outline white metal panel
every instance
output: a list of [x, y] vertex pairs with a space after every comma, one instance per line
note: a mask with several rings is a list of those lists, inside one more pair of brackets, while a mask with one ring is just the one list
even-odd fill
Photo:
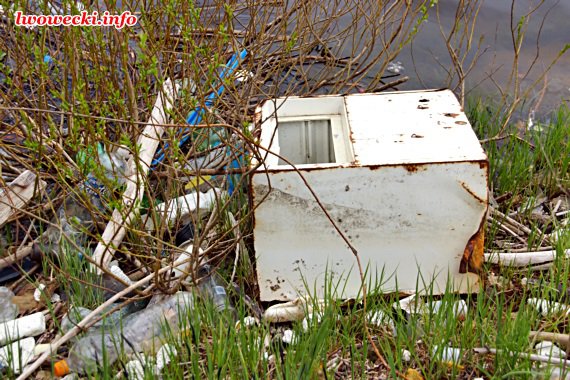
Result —
[[348, 119], [353, 138], [355, 158], [362, 165], [382, 163], [391, 164], [431, 162], [444, 162], [470, 160], [485, 160], [486, 156], [456, 98], [450, 90], [443, 91], [391, 93], [381, 94], [359, 94], [345, 97]]
[[[372, 275], [384, 273], [382, 288], [387, 291], [396, 290], [415, 291], [418, 279], [422, 278], [428, 283], [433, 279], [435, 292], [443, 291], [450, 273], [451, 284], [460, 289], [467, 290], [467, 279], [474, 286], [477, 282], [477, 275], [457, 273], [466, 243], [476, 233], [485, 214], [486, 186], [486, 171], [477, 163], [453, 163], [422, 166], [411, 171], [404, 166], [338, 168], [309, 171], [303, 173], [335, 221], [357, 249], [364, 265], [369, 265]], [[256, 211], [254, 235], [261, 300], [291, 300], [305, 291], [303, 276], [310, 287], [316, 286], [318, 294], [322, 296], [325, 272], [328, 267], [333, 274], [349, 276], [343, 297], [353, 297], [358, 294], [360, 283], [355, 260], [351, 252], [327, 219], [297, 174], [290, 171], [269, 173], [272, 192]], [[268, 189], [265, 175], [255, 175], [253, 183], [255, 198], [260, 199]]]

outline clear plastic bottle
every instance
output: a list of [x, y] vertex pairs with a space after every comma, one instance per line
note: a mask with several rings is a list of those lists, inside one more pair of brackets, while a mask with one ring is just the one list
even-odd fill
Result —
[[14, 293], [9, 289], [5, 287], [0, 287], [0, 322], [3, 322], [13, 320], [17, 317], [18, 309], [17, 305], [12, 302], [13, 296], [14, 298]]
[[[144, 352], [148, 353], [159, 349], [166, 334], [175, 334], [180, 328], [180, 319], [193, 305], [193, 294], [188, 292], [179, 292], [160, 302], [128, 316], [115, 326], [106, 326], [89, 333], [77, 341], [70, 351], [68, 358], [54, 364], [54, 375], [63, 376], [71, 372], [85, 374], [93, 371], [105, 360], [105, 364], [112, 365], [121, 353], [128, 355], [134, 353]], [[169, 325], [169, 332], [165, 329], [165, 325]]]
[[[113, 183], [120, 183], [124, 177], [127, 169], [126, 152], [122, 151], [107, 153], [100, 143], [97, 148], [99, 161], [105, 180], [99, 180], [94, 173], [88, 173], [86, 181], [80, 184], [78, 194], [73, 194], [66, 198], [63, 204], [57, 211], [57, 216], [54, 221], [54, 225], [50, 225], [38, 240], [34, 248], [35, 251], [40, 250], [46, 253], [50, 252], [57, 256], [60, 252], [79, 249], [80, 256], [86, 253], [82, 251], [87, 241], [87, 234], [94, 226], [92, 212], [83, 204], [90, 203], [94, 209], [103, 212], [107, 211], [102, 197], [107, 190], [106, 185]], [[81, 201], [81, 197], [86, 198]]]
[[231, 304], [219, 274], [212, 270], [211, 266], [206, 264], [202, 266], [198, 269], [198, 276], [202, 279], [198, 285], [201, 294], [206, 297], [212, 300], [212, 302], [216, 310], [222, 314], [225, 312], [229, 312], [230, 316], [235, 320], [237, 315], [235, 310]]

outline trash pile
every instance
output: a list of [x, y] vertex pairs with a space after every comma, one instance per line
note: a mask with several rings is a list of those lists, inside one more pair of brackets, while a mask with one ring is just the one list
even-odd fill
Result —
[[[55, 182], [49, 167], [31, 171], [17, 156], [29, 161], [37, 153], [30, 149], [24, 136], [17, 132], [1, 133], [2, 180], [8, 184], [0, 190], [0, 226], [4, 231], [0, 243], [0, 286], [0, 312], [0, 371], [7, 374], [29, 374], [43, 364], [46, 359], [62, 358], [53, 366], [53, 375], [62, 376], [72, 373], [83, 375], [97, 371], [103, 360], [110, 366], [120, 357], [154, 353], [157, 375], [175, 353], [174, 347], [162, 346], [166, 333], [176, 335], [198, 296], [205, 302], [211, 302], [216, 311], [234, 321], [238, 316], [227, 294], [228, 283], [218, 272], [218, 267], [233, 263], [233, 283], [244, 242], [241, 230], [248, 200], [243, 194], [244, 183], [241, 174], [245, 171], [247, 154], [243, 139], [226, 127], [210, 127], [214, 101], [224, 93], [224, 80], [234, 76], [237, 69], [248, 53], [244, 50], [233, 55], [219, 70], [220, 81], [201, 106], [195, 107], [174, 136], [167, 136], [170, 114], [183, 84], [180, 80], [166, 79], [159, 90], [149, 120], [143, 127], [136, 143], [128, 145], [96, 143], [92, 146], [80, 147], [73, 158], [65, 151], [48, 148], [51, 154], [59, 154], [71, 167]], [[170, 170], [174, 162], [174, 169], [186, 177], [176, 182], [176, 188], [167, 191], [175, 197], [165, 197], [161, 187], [172, 183], [161, 179]], [[131, 378], [140, 378], [141, 357], [126, 364]], [[181, 166], [172, 157], [176, 153], [187, 156]], [[234, 282], [233, 292], [244, 292]], [[58, 354], [65, 345], [70, 349]], [[252, 305], [257, 306], [244, 294]]]

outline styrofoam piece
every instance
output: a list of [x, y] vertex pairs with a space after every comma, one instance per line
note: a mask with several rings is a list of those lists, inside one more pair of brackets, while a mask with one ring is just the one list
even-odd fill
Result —
[[312, 314], [312, 313], [306, 316], [302, 321], [302, 328], [304, 332], [308, 332], [310, 328], [314, 326], [318, 326], [321, 322], [323, 316], [319, 313]]
[[362, 283], [355, 259], [344, 238], [349, 241], [358, 254], [369, 280], [380, 284], [383, 291], [427, 291], [436, 294], [446, 292], [449, 283], [454, 291], [465, 292], [477, 291], [483, 260], [483, 238], [488, 199], [488, 165], [487, 158], [461, 106], [452, 91], [430, 91], [319, 96], [307, 98], [291, 97], [267, 100], [258, 108], [256, 119], [261, 121], [260, 145], [269, 151], [260, 162], [252, 159], [251, 195], [254, 206], [254, 247], [257, 260], [257, 276], [261, 301], [292, 300], [310, 291], [314, 297], [323, 297], [327, 288], [326, 278], [341, 281], [337, 298], [356, 298], [361, 292]]
[[[462, 300], [458, 300], [453, 302], [452, 309], [453, 316], [457, 318], [465, 318], [466, 314], [467, 314], [468, 308], [466, 301]], [[444, 300], [438, 300], [426, 305], [430, 307], [434, 314], [438, 313], [441, 308], [446, 306]]]
[[421, 310], [422, 304], [420, 300], [415, 293], [410, 296], [403, 298], [398, 301], [394, 303], [393, 307], [398, 308], [406, 312], [408, 315], [417, 313]]
[[34, 299], [36, 302], [40, 302], [42, 293], [43, 291], [46, 287], [46, 285], [42, 283], [41, 282], [35, 290], [33, 295]]
[[296, 343], [298, 339], [296, 335], [293, 330], [289, 329], [287, 329], [283, 331], [282, 341], [286, 344], [291, 344], [291, 345]]
[[157, 373], [161, 371], [166, 366], [171, 362], [171, 358], [177, 356], [178, 352], [174, 346], [168, 344], [164, 344], [158, 351], [156, 355], [156, 365], [155, 369]]
[[402, 352], [402, 361], [406, 362], [410, 362], [412, 357], [411, 352], [405, 349], [403, 349]]
[[0, 348], [0, 364], [4, 367], [10, 367], [15, 374], [20, 374], [22, 370], [34, 355], [35, 340], [32, 336], [12, 343], [6, 346]]
[[553, 368], [550, 374], [549, 380], [570, 380], [570, 371], [567, 367], [563, 369], [559, 368]]
[[145, 364], [138, 359], [134, 359], [126, 363], [125, 368], [126, 371], [128, 375], [128, 379], [131, 380], [144, 380], [145, 376], [144, 377], [145, 372], [144, 368]]
[[[402, 299], [395, 303], [393, 307], [398, 307], [410, 315], [413, 314], [426, 314], [430, 313], [437, 314], [442, 307], [447, 307], [447, 301], [443, 300], [437, 300], [429, 302], [425, 302], [414, 294], [408, 297]], [[452, 308], [453, 317], [461, 319], [465, 317], [468, 311], [468, 306], [465, 300], [453, 301]]]
[[565, 313], [566, 315], [570, 314], [570, 306], [568, 305], [543, 299], [537, 298], [527, 298], [527, 304], [532, 306], [540, 313], [544, 316], [547, 316], [551, 314], [560, 313]]
[[397, 332], [394, 321], [393, 319], [381, 310], [376, 310], [367, 312], [367, 318], [369, 323], [378, 327], [384, 326], [388, 327], [394, 336], [396, 336]]
[[236, 321], [235, 325], [236, 329], [238, 329], [242, 327], [248, 327], [255, 326], [259, 324], [259, 320], [256, 318], [252, 316], [247, 316], [240, 320]]
[[549, 341], [542, 341], [537, 343], [534, 348], [536, 353], [539, 355], [546, 356], [561, 358], [566, 358], [566, 352], [554, 343]]
[[132, 285], [132, 281], [131, 280], [122, 270], [118, 265], [111, 265], [109, 270], [113, 275], [121, 280], [126, 284], [128, 285]]
[[41, 311], [33, 314], [10, 321], [5, 322], [0, 324], [0, 346], [8, 342], [20, 339], [26, 337], [36, 336], [42, 334], [46, 329], [46, 323], [44, 314]]
[[[461, 358], [461, 352], [460, 348], [448, 347], [447, 346], [442, 348], [441, 359], [442, 362], [449, 363], [458, 364]], [[433, 356], [437, 355], [437, 353], [439, 350], [439, 346], [434, 346], [432, 353]]]

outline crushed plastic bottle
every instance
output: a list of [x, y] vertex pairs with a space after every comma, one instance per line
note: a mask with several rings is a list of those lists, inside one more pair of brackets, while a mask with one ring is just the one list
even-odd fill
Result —
[[13, 297], [15, 296], [13, 292], [9, 289], [5, 287], [0, 287], [0, 322], [10, 321], [16, 318], [18, 313], [18, 309], [17, 305], [12, 302]]
[[79, 249], [79, 255], [85, 255], [83, 251], [87, 241], [87, 234], [94, 226], [93, 216], [90, 211], [78, 197], [85, 197], [97, 211], [106, 212], [106, 205], [102, 198], [107, 191], [106, 184], [113, 183], [121, 183], [125, 177], [127, 169], [127, 152], [123, 150], [108, 153], [104, 150], [103, 145], [99, 143], [97, 151], [99, 160], [106, 180], [100, 181], [93, 172], [89, 173], [85, 182], [80, 185], [78, 193], [67, 197], [62, 205], [57, 211], [57, 216], [53, 224], [48, 227], [34, 246], [34, 251], [50, 252], [57, 256], [62, 252], [62, 248], [67, 247], [73, 251]]
[[162, 301], [124, 318], [120, 326], [105, 327], [92, 331], [77, 341], [70, 351], [68, 358], [54, 364], [54, 374], [60, 377], [72, 372], [83, 374], [89, 373], [97, 369], [98, 363], [103, 363], [104, 355], [107, 364], [112, 365], [118, 358], [120, 354], [128, 355], [141, 352], [151, 352], [159, 348], [163, 339], [169, 332], [165, 330], [165, 324], [169, 326], [171, 334], [175, 334], [180, 328], [180, 317], [193, 307], [193, 294], [188, 292], [179, 292]]
[[[91, 328], [100, 328], [104, 326], [110, 328], [116, 325], [127, 316], [141, 310], [137, 302], [133, 302], [109, 314], [104, 318], [93, 324]], [[61, 323], [61, 329], [63, 333], [66, 333], [78, 324], [83, 318], [92, 313], [92, 310], [82, 307], [72, 307], [64, 317]], [[97, 315], [98, 317], [116, 308], [120, 304], [111, 304], [110, 306]]]
[[221, 313], [228, 312], [236, 320], [237, 314], [231, 303], [224, 287], [222, 284], [220, 276], [216, 272], [212, 270], [211, 266], [206, 264], [202, 266], [198, 269], [198, 276], [202, 279], [198, 286], [200, 293], [211, 300], [216, 310]]

